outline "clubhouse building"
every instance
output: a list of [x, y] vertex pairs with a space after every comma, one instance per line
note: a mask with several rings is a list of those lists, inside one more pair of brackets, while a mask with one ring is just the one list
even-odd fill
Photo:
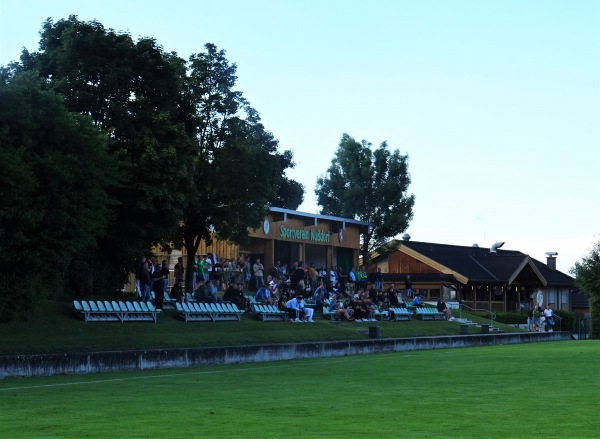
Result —
[[409, 274], [415, 290], [427, 299], [442, 297], [447, 300], [458, 301], [473, 309], [482, 309], [494, 311], [517, 311], [522, 307], [529, 308], [536, 301], [542, 301], [544, 307], [549, 303], [553, 309], [575, 311], [576, 304], [573, 299], [575, 290], [574, 279], [556, 269], [556, 253], [547, 253], [547, 262], [544, 263], [518, 251], [499, 249], [504, 243], [497, 243], [489, 248], [475, 246], [463, 246], [411, 241], [409, 236], [405, 235], [402, 240], [395, 240], [372, 254], [370, 271], [380, 268], [387, 282], [397, 281], [396, 288], [404, 288], [404, 281]]
[[[259, 228], [254, 230], [249, 230], [249, 241], [247, 245], [239, 246], [223, 241], [214, 240], [212, 244], [208, 246], [203, 242], [198, 250], [199, 254], [214, 254], [219, 258], [223, 258], [236, 260], [240, 256], [249, 256], [253, 262], [260, 257], [267, 274], [278, 261], [291, 267], [294, 262], [301, 261], [314, 264], [316, 268], [322, 267], [327, 269], [337, 265], [344, 274], [359, 263], [360, 235], [366, 233], [371, 223], [333, 216], [306, 213], [282, 208], [272, 207]], [[178, 259], [171, 257], [172, 261]]]
[[[404, 289], [405, 276], [410, 275], [414, 290], [418, 291], [425, 299], [436, 299], [440, 297], [452, 301], [460, 301], [471, 308], [495, 311], [514, 311], [524, 307], [529, 308], [540, 296], [544, 305], [549, 304], [555, 309], [577, 311], [578, 305], [574, 279], [556, 269], [556, 254], [549, 253], [545, 264], [519, 251], [513, 250], [501, 250], [499, 243], [489, 248], [411, 241], [409, 236], [405, 235], [402, 240], [394, 240], [372, 253], [368, 273], [381, 269], [386, 286], [394, 282], [396, 289]], [[272, 207], [259, 228], [249, 231], [249, 243], [242, 246], [214, 239], [211, 245], [202, 242], [197, 254], [211, 254], [218, 259], [222, 258], [236, 260], [240, 257], [250, 257], [252, 262], [260, 258], [268, 274], [277, 263], [291, 268], [294, 262], [301, 261], [307, 264], [313, 263], [317, 269], [322, 267], [327, 270], [336, 265], [343, 274], [347, 274], [352, 267], [361, 265], [360, 250], [361, 235], [367, 232], [372, 224], [347, 218], [307, 213], [282, 208]], [[171, 270], [181, 252], [173, 252], [169, 257]]]

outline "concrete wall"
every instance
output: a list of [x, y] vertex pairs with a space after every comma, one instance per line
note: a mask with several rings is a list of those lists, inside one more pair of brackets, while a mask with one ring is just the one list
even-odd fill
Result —
[[114, 351], [82, 353], [35, 355], [0, 356], [0, 378], [44, 376], [153, 369], [225, 364], [260, 362], [307, 358], [318, 358], [357, 355], [386, 352], [399, 352], [429, 349], [438, 349], [537, 342], [570, 340], [569, 332], [553, 332], [551, 333], [512, 333], [481, 335], [447, 336], [389, 339], [372, 339], [349, 341], [253, 345], [226, 347], [143, 350], [135, 351]]

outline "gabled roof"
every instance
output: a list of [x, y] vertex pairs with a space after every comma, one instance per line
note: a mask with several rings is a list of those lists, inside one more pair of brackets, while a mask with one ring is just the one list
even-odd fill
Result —
[[294, 217], [309, 218], [314, 219], [315, 223], [319, 221], [334, 221], [342, 223], [345, 228], [345, 224], [352, 224], [360, 226], [369, 227], [373, 227], [374, 223], [356, 220], [351, 218], [346, 218], [328, 215], [314, 214], [276, 207], [271, 207], [270, 210], [272, 212], [276, 212], [284, 215], [284, 218], [290, 217]]
[[495, 253], [490, 252], [490, 248], [461, 246], [413, 241], [396, 241], [398, 251], [406, 254], [436, 269], [445, 274], [452, 274], [460, 283], [479, 282], [494, 283], [499, 282], [511, 284], [516, 280], [519, 275], [526, 272], [535, 277], [543, 285], [573, 285], [573, 279], [569, 276], [550, 268], [545, 264], [519, 251], [498, 249]]

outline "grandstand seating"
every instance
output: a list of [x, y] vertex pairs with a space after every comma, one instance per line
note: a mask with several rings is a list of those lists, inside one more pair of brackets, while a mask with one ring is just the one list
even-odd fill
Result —
[[198, 302], [192, 302], [188, 304], [184, 303], [175, 303], [179, 314], [183, 317], [186, 322], [193, 321], [240, 321], [244, 311], [240, 310], [233, 304], [213, 304]]
[[423, 320], [446, 320], [446, 314], [438, 311], [437, 308], [427, 307], [423, 307], [421, 308], [416, 308], [415, 310], [417, 315]]
[[171, 298], [168, 292], [165, 291], [163, 294], [163, 309], [172, 309], [172, 310], [176, 309], [176, 305], [175, 305], [177, 301], [175, 298]]
[[329, 317], [333, 322], [335, 319], [335, 314], [337, 313], [329, 311], [329, 307], [328, 306], [324, 306], [323, 309], [322, 314], [324, 318]]
[[287, 321], [288, 317], [288, 312], [279, 310], [276, 306], [272, 305], [264, 305], [253, 303], [251, 306], [253, 311], [263, 322], [270, 321]]
[[176, 302], [176, 307], [179, 314], [184, 318], [185, 322], [194, 321], [213, 321], [213, 319], [210, 311], [204, 308], [203, 304], [199, 303], [191, 303], [189, 304]]
[[406, 308], [401, 308], [391, 307], [389, 310], [394, 312], [394, 320], [397, 321], [410, 321], [412, 317], [413, 313], [412, 311]]
[[152, 303], [125, 302], [93, 301], [80, 301], [74, 300], [73, 305], [76, 313], [82, 317], [86, 322], [97, 321], [101, 321], [105, 322], [110, 321], [128, 322], [139, 321], [151, 321], [156, 323], [159, 311], [155, 309]]

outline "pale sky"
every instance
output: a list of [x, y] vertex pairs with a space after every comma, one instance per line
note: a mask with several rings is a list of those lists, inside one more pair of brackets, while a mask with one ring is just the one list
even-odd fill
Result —
[[600, 239], [600, 8], [599, 0], [386, 0], [355, 1], [351, 0], [270, 0], [72, 1], [0, 0], [0, 65], [19, 58], [22, 47], [36, 51], [42, 22], [49, 16], [56, 21], [74, 14], [84, 21], [96, 19], [107, 28], [128, 32], [135, 38], [151, 36], [168, 51], [174, 51], [186, 59], [209, 42], [226, 51], [228, 60], [238, 65], [238, 88], [260, 113], [264, 124], [279, 140], [281, 149], [293, 149], [297, 167], [287, 175], [305, 185], [305, 200], [298, 210], [318, 214], [314, 190], [317, 178], [327, 170], [344, 131], [359, 141], [365, 139], [377, 146], [383, 141], [410, 157], [409, 169], [412, 179], [410, 192], [416, 196], [414, 217], [407, 231], [413, 240], [448, 244], [489, 246], [498, 241], [506, 241], [503, 249], [518, 250], [544, 262], [546, 251], [558, 251], [557, 268], [565, 272], [590, 251], [592, 243]]

